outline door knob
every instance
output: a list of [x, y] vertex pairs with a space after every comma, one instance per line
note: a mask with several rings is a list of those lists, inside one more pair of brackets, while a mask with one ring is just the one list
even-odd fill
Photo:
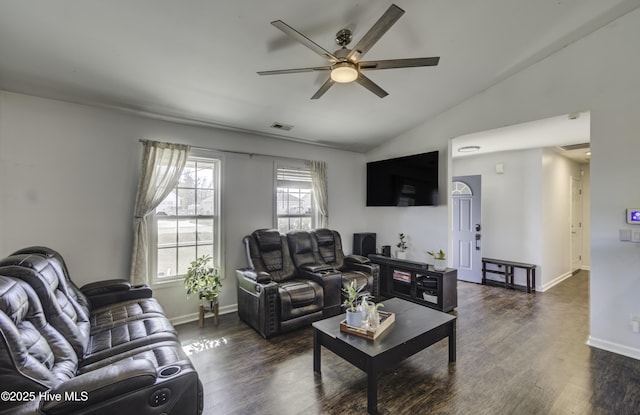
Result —
[[480, 224], [476, 224], [475, 227], [475, 229], [478, 233], [481, 229], [481, 225]]

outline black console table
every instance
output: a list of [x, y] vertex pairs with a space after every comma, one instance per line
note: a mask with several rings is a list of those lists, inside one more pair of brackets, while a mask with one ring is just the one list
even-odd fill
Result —
[[457, 307], [457, 269], [448, 268], [444, 271], [436, 271], [432, 266], [425, 263], [397, 259], [370, 253], [369, 258], [372, 262], [380, 265], [380, 291], [383, 296], [401, 298], [445, 312], [450, 311]]

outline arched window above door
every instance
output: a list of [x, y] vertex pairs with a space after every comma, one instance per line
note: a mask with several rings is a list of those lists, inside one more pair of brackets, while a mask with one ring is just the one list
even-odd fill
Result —
[[452, 190], [451, 195], [455, 197], [456, 196], [472, 196], [472, 191], [470, 187], [465, 183], [460, 181], [454, 181], [452, 184]]

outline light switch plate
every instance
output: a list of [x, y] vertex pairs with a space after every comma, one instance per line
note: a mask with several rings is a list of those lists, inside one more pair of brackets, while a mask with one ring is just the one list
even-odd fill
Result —
[[634, 231], [636, 230], [632, 231], [632, 236], [631, 241], [634, 242], [640, 242], [640, 231]]
[[619, 231], [619, 235], [620, 241], [631, 241], [632, 237], [632, 233], [631, 229], [620, 229]]

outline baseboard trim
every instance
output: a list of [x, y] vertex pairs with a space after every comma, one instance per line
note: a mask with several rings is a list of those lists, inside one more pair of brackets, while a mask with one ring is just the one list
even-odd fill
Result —
[[[175, 325], [178, 325], [199, 320], [199, 314], [197, 311], [196, 313], [192, 313], [180, 316], [170, 318], [170, 322]], [[224, 306], [219, 308], [219, 315], [229, 314], [237, 312], [237, 303], [232, 305]], [[214, 316], [209, 313], [205, 315], [205, 318], [211, 318]]]
[[622, 345], [612, 342], [595, 338], [590, 335], [586, 342], [587, 345], [593, 347], [635, 359], [640, 361], [640, 349], [626, 346]]
[[590, 271], [590, 265], [583, 265], [579, 268], [586, 271]]
[[573, 275], [572, 271], [566, 273], [561, 275], [557, 277], [551, 281], [546, 284], [543, 285], [538, 288], [537, 291], [542, 292], [544, 292], [556, 285], [560, 283]]

